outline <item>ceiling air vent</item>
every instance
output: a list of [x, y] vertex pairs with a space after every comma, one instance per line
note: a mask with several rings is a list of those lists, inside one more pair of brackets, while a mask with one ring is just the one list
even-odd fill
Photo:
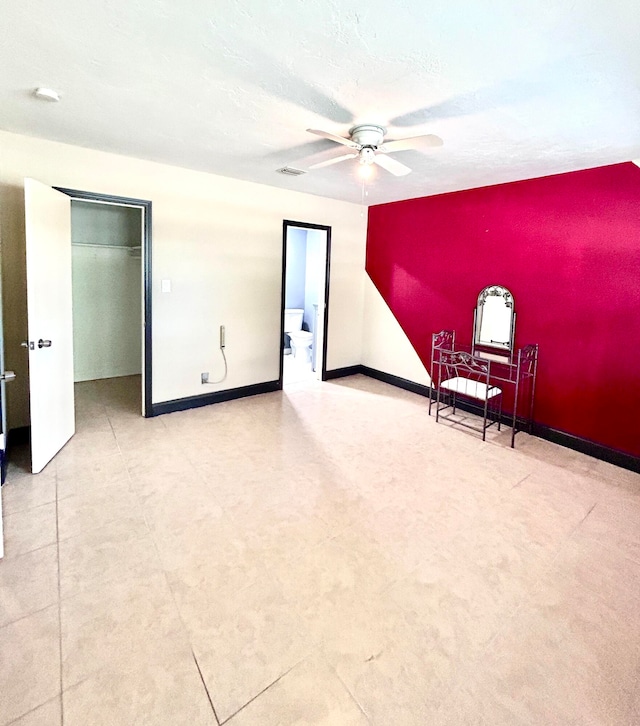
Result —
[[277, 170], [277, 172], [285, 175], [292, 176], [298, 176], [302, 175], [306, 173], [306, 171], [299, 169], [291, 167], [286, 166]]

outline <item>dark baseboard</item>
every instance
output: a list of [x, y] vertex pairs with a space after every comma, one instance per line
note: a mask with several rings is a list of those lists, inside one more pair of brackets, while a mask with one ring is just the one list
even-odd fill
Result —
[[[531, 433], [540, 438], [640, 474], [640, 458], [577, 436], [534, 422]], [[254, 395], [273, 392], [280, 390], [279, 381], [272, 381], [154, 404], [152, 404], [152, 416], [195, 408]], [[330, 380], [358, 374], [362, 374], [427, 398], [435, 394], [431, 388], [385, 372], [362, 365], [356, 365], [343, 368], [326, 371], [325, 379]], [[9, 430], [7, 437], [7, 453], [10, 454], [11, 448], [30, 442], [30, 425]], [[482, 408], [464, 401], [458, 401], [457, 407], [468, 413], [482, 415]], [[512, 425], [509, 417], [503, 415], [502, 423], [508, 426]]]
[[532, 434], [538, 437], [579, 452], [632, 471], [640, 473], [640, 458], [632, 455], [574, 435], [534, 422]]
[[256, 384], [220, 391], [157, 403], [152, 404], [151, 409], [151, 415], [156, 416], [174, 412], [186, 410], [260, 394], [274, 392], [280, 390], [279, 381], [270, 381], [264, 383]]
[[[534, 422], [532, 426], [532, 435], [615, 465], [625, 469], [640, 473], [640, 458], [632, 455], [562, 431]], [[327, 378], [336, 378], [360, 373], [402, 389], [409, 391], [428, 398], [435, 397], [435, 392], [428, 386], [419, 384], [397, 376], [362, 365], [327, 371]], [[457, 407], [461, 410], [476, 415], [482, 415], [482, 408], [464, 400], [458, 400]], [[501, 420], [503, 425], [511, 426], [511, 418], [504, 413]], [[527, 427], [525, 421], [519, 421], [522, 431]]]
[[330, 380], [358, 374], [362, 374], [389, 384], [402, 389], [424, 396], [429, 397], [431, 390], [429, 386], [418, 384], [412, 381], [362, 365], [352, 366], [326, 371], [325, 380]]
[[431, 389], [428, 385], [419, 384], [404, 378], [397, 376], [362, 365], [360, 373], [402, 389], [409, 391], [428, 398], [431, 394]]
[[362, 372], [363, 365], [355, 365], [346, 367], [335, 369], [325, 371], [324, 380], [331, 380], [349, 376], [358, 374]]
[[6, 479], [8, 462], [11, 455], [11, 451], [16, 447], [22, 445], [28, 445], [30, 442], [30, 426], [25, 426], [11, 429], [7, 432], [6, 441], [6, 451], [0, 451], [0, 485], [4, 484]]
[[30, 444], [30, 438], [31, 426], [26, 426], [10, 429], [7, 436], [7, 451], [10, 451], [12, 447], [21, 445]]
[[[534, 421], [531, 426], [531, 435], [579, 452], [629, 470], [640, 473], [640, 458], [586, 439], [561, 431]], [[483, 416], [483, 411], [482, 407], [459, 399], [456, 406], [467, 413]], [[518, 417], [517, 424], [517, 431], [528, 431], [528, 423]], [[512, 418], [504, 413], [501, 418], [502, 425], [508, 427], [512, 426]]]

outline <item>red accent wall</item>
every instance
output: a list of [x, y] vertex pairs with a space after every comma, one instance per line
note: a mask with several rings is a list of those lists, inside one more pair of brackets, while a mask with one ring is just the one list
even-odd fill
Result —
[[447, 328], [455, 329], [460, 342], [470, 343], [476, 295], [488, 284], [503, 284], [513, 293], [517, 315], [516, 346], [537, 342], [540, 346], [537, 396], [534, 415], [536, 422], [640, 457], [640, 169], [630, 162], [595, 169], [370, 207], [369, 212], [366, 270], [428, 369], [432, 332]]

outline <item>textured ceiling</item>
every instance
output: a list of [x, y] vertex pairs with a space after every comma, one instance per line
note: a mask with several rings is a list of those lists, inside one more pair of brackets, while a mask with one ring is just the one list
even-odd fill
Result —
[[[394, 157], [413, 168], [413, 173], [397, 179], [378, 167], [367, 187], [369, 205], [629, 160], [640, 155], [640, 16], [636, 0], [439, 0], [353, 1], [349, 0], [189, 0], [181, 4], [172, 0], [2, 0], [0, 7], [0, 128], [26, 134], [360, 203], [363, 189], [353, 160], [291, 179], [274, 171], [285, 164], [302, 168], [346, 151], [341, 146], [306, 133], [309, 126], [344, 135], [354, 123], [377, 123], [388, 127], [387, 139], [433, 132], [445, 140], [442, 149], [397, 152]], [[37, 85], [59, 90], [62, 100], [58, 105], [37, 100], [30, 94]]]

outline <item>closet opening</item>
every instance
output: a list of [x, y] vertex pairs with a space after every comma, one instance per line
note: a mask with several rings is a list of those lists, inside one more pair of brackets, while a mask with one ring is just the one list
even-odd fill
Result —
[[112, 417], [151, 416], [151, 202], [61, 189], [71, 197], [72, 285], [74, 370], [76, 417], [90, 423], [93, 414], [106, 408]]

